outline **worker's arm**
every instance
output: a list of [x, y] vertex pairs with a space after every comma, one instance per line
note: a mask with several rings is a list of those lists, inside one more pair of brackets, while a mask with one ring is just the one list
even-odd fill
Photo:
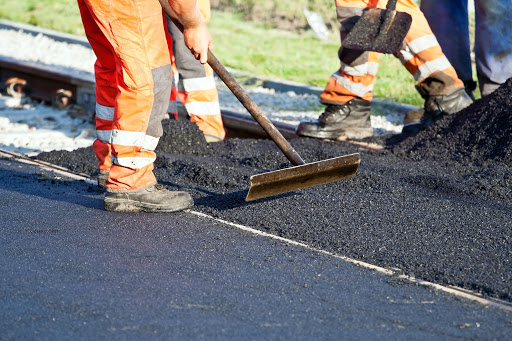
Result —
[[181, 25], [177, 25], [183, 32], [185, 45], [189, 48], [196, 58], [202, 63], [207, 63], [207, 57], [208, 49], [213, 49], [213, 45], [211, 36], [197, 6], [196, 0], [167, 0], [159, 0], [165, 13], [172, 19], [175, 25], [177, 20]]

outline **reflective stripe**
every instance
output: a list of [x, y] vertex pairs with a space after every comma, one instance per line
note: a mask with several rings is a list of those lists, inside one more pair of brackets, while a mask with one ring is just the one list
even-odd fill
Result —
[[112, 163], [125, 167], [131, 168], [134, 169], [139, 169], [144, 167], [154, 162], [156, 158], [140, 157], [128, 157], [116, 158], [112, 155]]
[[159, 138], [148, 135], [146, 135], [144, 139], [144, 141], [141, 147], [144, 149], [154, 151], [156, 148], [158, 144], [159, 140]]
[[407, 45], [405, 48], [405, 49], [400, 50], [399, 55], [399, 59], [404, 66], [409, 60], [411, 60], [414, 56], [414, 55]]
[[414, 79], [419, 82], [423, 81], [425, 79], [435, 72], [439, 71], [444, 70], [451, 67], [451, 65], [447, 58], [444, 56], [435, 60], [426, 62], [418, 68], [414, 75]]
[[184, 91], [196, 91], [207, 90], [216, 88], [216, 86], [215, 81], [213, 75], [208, 77], [193, 78], [187, 79], [182, 79], [181, 82], [182, 82]]
[[110, 107], [104, 106], [98, 103], [96, 103], [96, 116], [99, 118], [106, 120], [112, 121], [114, 117], [114, 107]]
[[184, 105], [186, 109], [189, 114], [198, 115], [216, 115], [220, 114], [220, 109], [219, 102], [190, 102], [192, 103], [187, 103]]
[[421, 52], [435, 46], [439, 46], [438, 42], [434, 35], [429, 35], [424, 37], [416, 39], [411, 42], [406, 44], [405, 49], [401, 49], [399, 53], [399, 58], [403, 65], [410, 60], [416, 55]]
[[373, 84], [366, 86], [360, 83], [354, 83], [350, 81], [351, 80], [344, 77], [338, 72], [336, 72], [331, 75], [331, 76], [335, 81], [354, 94], [359, 97], [364, 97], [365, 95], [373, 90]]
[[371, 62], [369, 62], [362, 64], [354, 66], [351, 66], [342, 62], [341, 63], [341, 70], [346, 74], [352, 76], [360, 76], [369, 75], [376, 76], [378, 71], [379, 63]]
[[439, 44], [435, 36], [433, 35], [428, 35], [414, 40], [406, 44], [408, 45], [410, 50], [417, 54], [420, 52], [425, 50], [434, 46], [438, 46]]
[[105, 143], [109, 143], [110, 142], [111, 134], [112, 131], [110, 130], [96, 130], [96, 135], [99, 140]]
[[130, 146], [137, 146], [147, 150], [154, 150], [158, 144], [159, 138], [148, 135], [143, 132], [136, 132], [126, 131], [115, 129], [111, 131], [112, 133], [111, 143], [119, 145]]

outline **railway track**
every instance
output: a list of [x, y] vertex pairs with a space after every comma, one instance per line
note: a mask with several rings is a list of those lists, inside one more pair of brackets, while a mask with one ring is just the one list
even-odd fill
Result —
[[[18, 61], [0, 56], [0, 84], [4, 84], [7, 92], [14, 97], [28, 96], [32, 98], [50, 103], [62, 110], [73, 104], [77, 104], [84, 108], [87, 114], [94, 115], [95, 101], [94, 84], [94, 78], [87, 75], [73, 75], [51, 67], [43, 67], [35, 63], [24, 61]], [[228, 137], [242, 137], [263, 138], [267, 135], [262, 128], [255, 121], [243, 114], [228, 110], [222, 108], [221, 112]], [[287, 138], [295, 138], [294, 126], [280, 122], [274, 122], [279, 131]], [[180, 105], [178, 116], [184, 119], [187, 115], [184, 107]]]
[[[59, 109], [65, 109], [75, 104], [93, 119], [95, 108], [95, 80], [92, 74], [73, 70], [68, 72], [64, 69], [49, 65], [44, 65], [29, 61], [19, 60], [9, 57], [0, 55], [0, 86], [4, 86], [8, 93], [14, 96], [27, 96], [47, 103], [51, 103]], [[268, 138], [267, 134], [247, 112], [243, 113], [220, 107], [227, 138]], [[83, 46], [90, 48], [89, 44], [85, 38], [32, 26], [4, 20], [0, 20], [0, 29], [18, 30], [35, 36], [42, 35], [56, 41]], [[271, 80], [262, 80], [262, 86], [284, 92], [291, 91], [297, 94], [312, 93], [319, 94], [319, 90], [315, 88], [297, 84], [286, 84]], [[295, 125], [280, 121], [273, 121], [273, 123], [286, 139], [293, 139], [298, 137], [295, 133]], [[383, 146], [357, 141], [341, 141], [345, 143], [356, 144], [363, 149], [376, 150], [382, 150]], [[376, 100], [375, 106], [387, 107], [392, 106], [394, 111], [402, 111], [410, 109], [405, 106], [401, 106], [387, 102]], [[178, 105], [178, 118], [186, 119], [187, 115], [186, 110], [182, 105]]]
[[[95, 109], [95, 79], [89, 74], [80, 75], [72, 74], [50, 66], [43, 66], [32, 62], [15, 60], [11, 58], [0, 56], [0, 84], [3, 84], [7, 93], [15, 97], [26, 96], [49, 103], [60, 109], [71, 108], [75, 104], [79, 105], [92, 119]], [[267, 138], [266, 133], [251, 116], [222, 108], [221, 113], [228, 138]], [[285, 138], [290, 139], [299, 138], [295, 133], [295, 126], [282, 122], [272, 122]], [[382, 150], [383, 146], [355, 141], [341, 141], [347, 143], [359, 145], [362, 149], [377, 150]], [[185, 108], [178, 104], [178, 118], [185, 119], [187, 115]]]

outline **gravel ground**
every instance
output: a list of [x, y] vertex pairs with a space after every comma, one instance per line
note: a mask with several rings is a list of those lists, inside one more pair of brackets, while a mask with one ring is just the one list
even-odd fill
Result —
[[28, 99], [19, 99], [4, 95], [0, 95], [0, 148], [28, 155], [34, 155], [40, 152], [56, 150], [71, 150], [91, 146], [95, 138], [94, 128], [87, 119], [73, 118], [69, 116], [65, 110], [57, 110], [47, 105]]

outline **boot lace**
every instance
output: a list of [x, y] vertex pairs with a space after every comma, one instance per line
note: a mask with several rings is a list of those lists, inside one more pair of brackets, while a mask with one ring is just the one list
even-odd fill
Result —
[[328, 123], [331, 121], [336, 121], [339, 116], [346, 116], [346, 114], [343, 109], [345, 105], [334, 105], [330, 104], [328, 105], [327, 105], [324, 111], [319, 117], [319, 121], [321, 122]]
[[165, 190], [164, 186], [160, 184], [159, 185], [158, 183], [153, 186], [147, 189], [150, 192], [154, 192], [161, 191]]

